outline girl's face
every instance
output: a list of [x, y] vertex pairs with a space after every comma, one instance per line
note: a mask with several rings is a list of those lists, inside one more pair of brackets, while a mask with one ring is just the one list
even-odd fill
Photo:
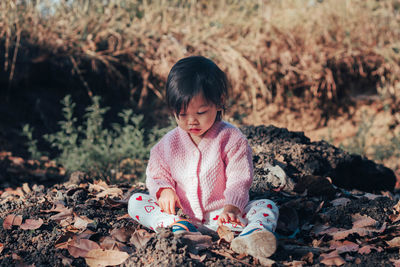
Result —
[[218, 108], [215, 104], [207, 102], [201, 93], [192, 98], [188, 105], [187, 110], [180, 110], [179, 116], [175, 116], [176, 121], [179, 127], [189, 133], [190, 136], [196, 145], [197, 145], [205, 134], [212, 126], [216, 120], [217, 112], [222, 110], [222, 108]]

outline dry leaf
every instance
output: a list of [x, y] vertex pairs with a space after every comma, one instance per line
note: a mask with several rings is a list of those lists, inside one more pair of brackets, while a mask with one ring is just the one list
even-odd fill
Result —
[[366, 245], [362, 247], [358, 250], [358, 253], [363, 254], [368, 254], [370, 253], [372, 248], [376, 248], [370, 245]]
[[94, 221], [90, 219], [85, 216], [79, 217], [80, 216], [76, 216], [75, 219], [74, 225], [73, 226], [78, 229], [86, 229], [88, 224], [93, 222]]
[[275, 261], [271, 259], [264, 257], [259, 257], [257, 258], [261, 265], [264, 266], [271, 267], [275, 265]]
[[348, 235], [357, 233], [360, 236], [365, 236], [369, 235], [373, 233], [382, 233], [386, 228], [386, 223], [384, 223], [381, 227], [380, 229], [373, 228], [371, 227], [353, 228], [348, 230], [344, 230], [340, 229], [339, 231], [335, 232], [329, 231], [328, 233], [327, 229], [325, 232], [333, 237], [334, 240], [340, 240], [345, 239]]
[[89, 191], [95, 191], [99, 192], [105, 190], [109, 187], [105, 181], [95, 181], [94, 184], [89, 184]]
[[103, 197], [116, 196], [114, 197], [121, 196], [122, 196], [123, 192], [120, 188], [109, 188], [96, 195], [96, 199], [98, 199]]
[[400, 267], [400, 259], [391, 259], [389, 260], [393, 263], [394, 267]]
[[393, 214], [389, 215], [390, 220], [394, 223], [395, 222], [396, 222], [400, 220], [400, 214]]
[[66, 232], [65, 234], [59, 237], [55, 243], [55, 247], [62, 249], [60, 248], [67, 249], [68, 247], [68, 245], [71, 239], [73, 238], [74, 234], [73, 232]]
[[388, 241], [384, 241], [391, 247], [400, 247], [400, 237], [396, 237]]
[[191, 234], [189, 233], [182, 236], [181, 239], [182, 240], [184, 244], [188, 245], [188, 247], [189, 251], [196, 254], [198, 251], [206, 249], [212, 246], [212, 237], [207, 235], [205, 235]]
[[54, 207], [49, 210], [40, 210], [40, 212], [50, 213], [51, 212], [62, 212], [68, 210], [63, 204], [59, 203], [57, 203], [55, 207]]
[[33, 230], [37, 229], [41, 227], [43, 223], [43, 221], [40, 217], [38, 220], [32, 219], [26, 219], [24, 223], [20, 225], [20, 228], [24, 230]]
[[110, 233], [112, 237], [121, 242], [127, 242], [130, 238], [134, 232], [134, 229], [120, 228], [114, 228]]
[[395, 212], [400, 213], [400, 200], [396, 203], [397, 204], [393, 206], [394, 211], [397, 211]]
[[218, 227], [217, 232], [220, 239], [219, 238], [218, 243], [220, 243], [222, 241], [226, 241], [227, 243], [231, 243], [234, 238], [234, 233], [226, 226], [222, 225]]
[[320, 256], [320, 263], [322, 263], [326, 265], [331, 265], [338, 266], [342, 265], [346, 263], [342, 257], [340, 256], [336, 250], [335, 250], [330, 253], [326, 254], [327, 253], [322, 253]]
[[31, 188], [30, 190], [28, 183], [23, 183], [23, 184], [22, 188], [24, 192], [28, 194], [29, 193], [31, 192]]
[[58, 221], [64, 220], [68, 218], [72, 218], [73, 212], [71, 207], [70, 209], [66, 209], [50, 217], [49, 219], [53, 220]]
[[156, 234], [154, 233], [148, 233], [146, 230], [142, 229], [137, 229], [132, 235], [129, 241], [132, 244], [137, 248], [135, 249], [139, 249], [145, 246], [150, 239]]
[[190, 258], [198, 260], [199, 262], [203, 262], [206, 258], [206, 256], [208, 255], [204, 254], [202, 256], [195, 254], [189, 252], [189, 254]]
[[22, 221], [22, 216], [20, 215], [10, 214], [4, 219], [3, 224], [3, 229], [10, 230], [11, 230], [13, 225], [17, 226], [21, 225]]
[[336, 249], [339, 255], [340, 254], [347, 252], [354, 252], [358, 251], [359, 247], [359, 245], [353, 242], [352, 242], [345, 240], [346, 241], [340, 242], [336, 241], [331, 244], [330, 249]]
[[353, 223], [353, 228], [360, 228], [370, 226], [375, 226], [379, 223], [377, 221], [370, 217], [366, 215], [362, 215], [358, 213], [356, 214], [351, 215]]
[[113, 266], [122, 264], [129, 256], [129, 253], [113, 250], [94, 249], [88, 252], [85, 258], [86, 262], [90, 267], [109, 266]]
[[96, 249], [100, 249], [100, 246], [95, 242], [88, 239], [81, 239], [77, 240], [74, 240], [68, 243], [68, 250], [71, 256], [75, 257], [73, 258], [81, 257], [85, 257], [87, 253], [91, 250]]
[[101, 240], [100, 245], [101, 248], [107, 250], [119, 250], [117, 246], [117, 241], [111, 237], [110, 236], [106, 236]]
[[125, 244], [118, 241], [109, 236], [107, 236], [100, 239], [100, 247], [105, 250], [111, 250], [124, 251], [130, 254], [134, 251], [133, 250], [132, 248], [125, 245]]

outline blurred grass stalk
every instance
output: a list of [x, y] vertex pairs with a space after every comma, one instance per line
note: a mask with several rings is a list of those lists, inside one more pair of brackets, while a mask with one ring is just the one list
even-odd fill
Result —
[[[346, 81], [340, 81], [340, 75], [348, 75], [356, 77], [378, 77], [378, 92], [388, 98], [400, 103], [400, 53], [400, 0], [379, 1], [371, 0], [311, 0], [307, 1], [297, 0], [249, 0], [245, 1], [235, 0], [209, 1], [199, 0], [56, 0], [9, 0], [0, 2], [0, 51], [4, 52], [3, 66], [8, 75], [10, 85], [15, 76], [17, 56], [26, 46], [33, 46], [50, 55], [64, 56], [75, 67], [72, 71], [81, 77], [82, 83], [86, 82], [80, 69], [82, 62], [89, 62], [93, 72], [102, 64], [108, 73], [118, 79], [125, 79], [117, 66], [123, 66], [141, 74], [143, 78], [142, 88], [133, 87], [131, 91], [140, 90], [139, 107], [150, 92], [161, 98], [162, 88], [160, 81], [164, 81], [172, 64], [182, 57], [192, 54], [201, 54], [215, 60], [228, 74], [232, 85], [234, 99], [247, 103], [248, 107], [257, 108], [257, 98], [263, 103], [281, 100], [295, 92], [311, 99], [330, 101], [338, 97], [340, 87], [345, 85]], [[32, 61], [40, 59], [33, 57]]]

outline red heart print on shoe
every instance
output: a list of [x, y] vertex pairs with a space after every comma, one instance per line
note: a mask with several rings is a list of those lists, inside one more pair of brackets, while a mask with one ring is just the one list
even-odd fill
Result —
[[135, 216], [138, 221], [139, 221], [139, 216], [137, 215]]
[[265, 213], [263, 213], [264, 218], [265, 217], [269, 216], [269, 214]]
[[218, 220], [219, 216], [220, 215], [216, 215], [213, 219], [214, 220]]
[[272, 209], [273, 208], [271, 204], [269, 204], [266, 206], [270, 209]]
[[142, 196], [140, 196], [136, 198], [136, 200], [141, 201], [142, 201]]
[[144, 207], [147, 213], [149, 213], [156, 208], [153, 206], [146, 206]]

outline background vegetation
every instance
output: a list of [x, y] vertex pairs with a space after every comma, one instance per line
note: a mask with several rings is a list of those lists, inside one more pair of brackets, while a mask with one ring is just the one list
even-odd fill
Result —
[[[229, 115], [237, 118], [272, 103], [288, 106], [294, 105], [296, 98], [313, 107], [324, 110], [324, 116], [332, 116], [342, 107], [352, 101], [352, 97], [362, 95], [377, 97], [395, 118], [398, 126], [400, 119], [398, 115], [400, 104], [400, 0], [379, 1], [373, 0], [298, 1], [294, 0], [277, 1], [257, 0], [247, 1], [231, 0], [215, 1], [193, 0], [106, 0], [102, 1], [76, 0], [57, 1], [23, 0], [19, 1], [0, 1], [0, 85], [2, 89], [1, 98], [9, 103], [23, 95], [33, 94], [35, 106], [40, 106], [38, 113], [44, 116], [43, 121], [51, 120], [38, 102], [39, 96], [33, 88], [49, 87], [44, 95], [56, 94], [57, 103], [68, 93], [80, 100], [82, 114], [94, 95], [102, 95], [106, 104], [114, 107], [114, 115], [127, 106], [137, 113], [163, 114], [161, 102], [164, 82], [171, 66], [179, 58], [194, 54], [200, 54], [214, 59], [228, 75], [232, 85], [232, 104], [236, 104]], [[49, 132], [55, 132], [56, 128], [48, 127]], [[24, 120], [22, 116], [16, 119], [20, 123]]]

